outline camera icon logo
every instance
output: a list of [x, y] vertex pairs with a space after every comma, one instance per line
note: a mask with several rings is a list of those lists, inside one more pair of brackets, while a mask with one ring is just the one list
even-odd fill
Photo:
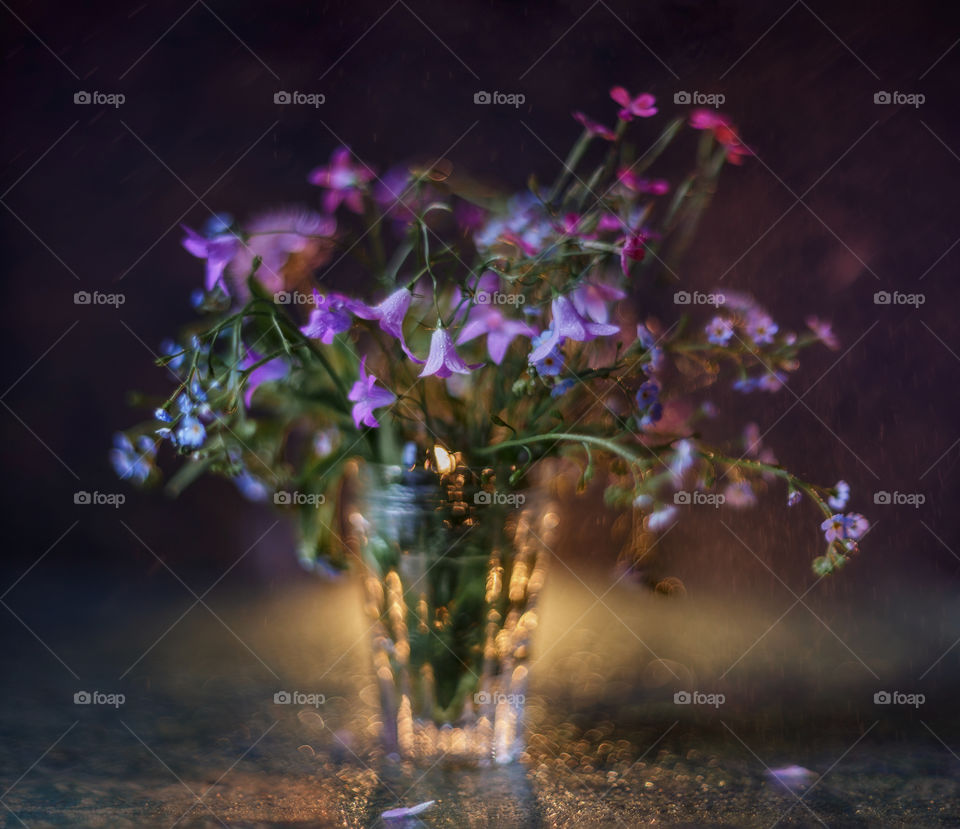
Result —
[[477, 304], [482, 305], [487, 305], [491, 303], [491, 296], [488, 292], [480, 291], [475, 294], [475, 300]]
[[86, 291], [79, 291], [74, 293], [74, 304], [79, 305], [89, 305], [92, 301], [92, 295]]
[[290, 93], [286, 91], [279, 91], [275, 93], [273, 99], [275, 104], [282, 105], [291, 103], [292, 97]]
[[686, 691], [679, 691], [674, 693], [674, 704], [684, 705], [688, 705], [692, 703], [692, 696], [690, 692]]
[[92, 99], [91, 94], [85, 91], [79, 91], [74, 94], [73, 98], [74, 104], [87, 105], [91, 103]]
[[891, 304], [891, 294], [886, 291], [879, 291], [874, 294], [874, 304], [879, 305], [887, 305]]
[[878, 505], [891, 505], [892, 499], [890, 492], [886, 491], [879, 491], [874, 494], [874, 503]]
[[291, 300], [292, 296], [290, 292], [282, 291], [274, 294], [274, 301], [276, 304], [283, 305], [291, 304]]
[[687, 305], [691, 303], [691, 294], [686, 291], [679, 291], [674, 294], [674, 303], [680, 305]]
[[490, 104], [492, 100], [492, 97], [490, 93], [485, 91], [479, 91], [474, 94], [474, 103], [483, 105]]
[[474, 503], [478, 505], [488, 505], [492, 503], [492, 494], [489, 492], [483, 491], [479, 491], [474, 494]]
[[882, 105], [891, 104], [891, 94], [886, 91], [879, 91], [875, 92], [873, 100], [875, 104]]
[[90, 692], [84, 691], [79, 691], [73, 695], [74, 704], [83, 705], [91, 705], [92, 699]]
[[274, 704], [291, 704], [292, 698], [290, 692], [286, 691], [280, 691], [275, 693], [273, 698]]
[[92, 501], [92, 497], [90, 493], [86, 491], [78, 491], [74, 493], [74, 503], [80, 505], [89, 505]]
[[691, 94], [686, 91], [679, 91], [674, 94], [674, 104], [679, 105], [687, 105], [691, 103]]
[[492, 698], [489, 692], [482, 691], [475, 694], [474, 697], [475, 704], [480, 705], [484, 705], [492, 703]]
[[885, 691], [879, 691], [874, 694], [874, 704], [881, 705], [886, 705], [891, 704], [892, 700], [890, 692]]
[[691, 503], [691, 493], [686, 491], [678, 491], [674, 493], [674, 503], [678, 505], [686, 505]]
[[290, 505], [292, 502], [292, 498], [291, 493], [284, 491], [274, 492], [274, 503], [278, 505]]

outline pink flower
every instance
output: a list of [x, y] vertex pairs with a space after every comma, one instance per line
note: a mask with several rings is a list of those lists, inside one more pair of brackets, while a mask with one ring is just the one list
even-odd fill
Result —
[[551, 327], [539, 338], [535, 347], [529, 358], [529, 362], [536, 363], [549, 354], [565, 338], [582, 342], [589, 341], [601, 336], [609, 336], [619, 332], [619, 326], [592, 322], [580, 315], [570, 298], [561, 295], [554, 298], [552, 304], [553, 321]]
[[662, 195], [668, 192], [670, 188], [669, 182], [663, 179], [654, 179], [652, 180], [638, 177], [630, 168], [622, 168], [617, 175], [618, 181], [631, 191], [642, 194], [647, 193], [655, 195]]
[[807, 325], [819, 340], [825, 345], [832, 350], [838, 350], [841, 345], [832, 330], [832, 326], [829, 322], [821, 321], [817, 316], [809, 316], [805, 321]]
[[466, 365], [457, 353], [448, 330], [438, 325], [432, 335], [429, 353], [426, 363], [419, 376], [424, 377], [434, 375], [441, 378], [449, 377], [452, 373], [467, 374], [483, 364]]
[[729, 162], [738, 165], [742, 163], [742, 158], [754, 153], [742, 142], [732, 121], [726, 115], [707, 109], [696, 109], [691, 112], [689, 123], [692, 128], [700, 130], [711, 130], [717, 142], [726, 148], [726, 157]]
[[206, 260], [206, 268], [205, 289], [210, 292], [222, 280], [224, 269], [233, 258], [237, 251], [240, 239], [232, 233], [221, 234], [209, 239], [182, 224], [182, 226], [187, 235], [182, 241], [183, 247], [194, 256]]
[[374, 172], [365, 165], [354, 166], [351, 162], [349, 148], [341, 147], [333, 152], [329, 166], [316, 168], [308, 174], [309, 183], [328, 189], [324, 199], [324, 208], [329, 213], [333, 213], [342, 202], [352, 211], [359, 214], [363, 212], [362, 194], [367, 183], [374, 178]]
[[591, 136], [598, 137], [608, 141], [614, 141], [616, 137], [615, 133], [611, 130], [603, 125], [591, 119], [583, 113], [578, 111], [572, 113], [574, 119], [580, 123]]
[[365, 374], [365, 356], [359, 367], [359, 379], [355, 382], [348, 395], [348, 399], [355, 404], [352, 409], [352, 414], [356, 429], [360, 428], [361, 424], [374, 428], [379, 427], [379, 423], [373, 415], [373, 410], [392, 404], [397, 398], [390, 390], [376, 387], [377, 380], [375, 376]]
[[624, 121], [630, 121], [635, 117], [650, 117], [656, 114], [658, 110], [655, 106], [655, 97], [647, 92], [632, 98], [627, 90], [619, 85], [610, 89], [610, 97], [623, 108], [618, 113], [619, 118]]
[[496, 365], [500, 365], [511, 342], [517, 336], [534, 337], [536, 332], [525, 322], [505, 318], [500, 310], [486, 305], [476, 305], [472, 308], [456, 343], [463, 344], [483, 334], [487, 334], [487, 347], [490, 358]]
[[405, 316], [412, 300], [412, 295], [409, 289], [405, 287], [394, 292], [375, 307], [369, 306], [358, 300], [348, 300], [345, 305], [349, 311], [360, 318], [370, 320], [378, 320], [380, 328], [385, 332], [398, 340], [404, 352], [410, 359], [419, 364], [424, 362], [415, 356], [406, 344], [402, 327]]
[[693, 129], [704, 130], [714, 130], [722, 126], [729, 126], [730, 124], [728, 117], [713, 110], [699, 108], [694, 110], [690, 113], [689, 124]]
[[629, 271], [630, 261], [641, 261], [644, 259], [646, 252], [645, 246], [648, 238], [643, 232], [636, 232], [627, 237], [623, 241], [623, 245], [620, 258], [622, 271], [625, 276], [629, 276]]
[[585, 281], [572, 293], [572, 301], [578, 313], [591, 319], [597, 323], [607, 323], [609, 319], [609, 313], [608, 302], [622, 299], [627, 295], [624, 291], [612, 285], [598, 282]]

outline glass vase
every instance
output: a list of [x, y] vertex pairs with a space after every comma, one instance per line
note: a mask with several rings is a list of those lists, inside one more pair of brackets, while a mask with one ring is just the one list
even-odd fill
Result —
[[559, 522], [556, 509], [540, 489], [504, 493], [462, 467], [442, 476], [430, 470], [370, 465], [362, 467], [349, 520], [355, 548], [362, 560], [364, 606], [371, 623], [373, 662], [382, 708], [382, 734], [387, 751], [426, 764], [450, 761], [483, 765], [515, 762], [525, 748], [524, 718], [532, 639], [538, 625], [537, 599], [546, 578], [547, 554]]

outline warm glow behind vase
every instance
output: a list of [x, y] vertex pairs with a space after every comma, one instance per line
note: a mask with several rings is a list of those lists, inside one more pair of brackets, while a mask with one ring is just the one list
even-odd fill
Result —
[[383, 739], [389, 752], [431, 764], [445, 758], [455, 762], [504, 763], [515, 761], [525, 748], [524, 715], [533, 635], [538, 625], [537, 599], [545, 579], [547, 552], [556, 533], [558, 514], [543, 492], [535, 491], [507, 494], [488, 485], [483, 489], [471, 471], [461, 468], [441, 477], [428, 470], [369, 465], [362, 468], [354, 505], [348, 516], [351, 532], [363, 564], [365, 606], [372, 625], [374, 667], [382, 706]]

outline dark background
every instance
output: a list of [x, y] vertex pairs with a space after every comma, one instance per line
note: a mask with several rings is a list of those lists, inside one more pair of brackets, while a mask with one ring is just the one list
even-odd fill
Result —
[[[127, 403], [127, 390], [161, 391], [166, 381], [150, 353], [191, 316], [188, 294], [201, 284], [202, 265], [180, 248], [178, 221], [199, 227], [214, 209], [245, 216], [264, 206], [320, 202], [304, 176], [342, 142], [379, 171], [408, 160], [445, 154], [459, 171], [517, 190], [531, 171], [547, 181], [578, 133], [571, 109], [612, 123], [611, 84], [656, 94], [662, 114], [634, 134], [643, 147], [673, 113], [676, 90], [718, 92], [758, 156], [723, 172], [720, 189], [678, 274], [685, 288], [751, 290], [784, 328], [799, 330], [810, 312], [833, 320], [842, 350], [812, 349], [779, 395], [716, 395], [727, 424], [756, 420], [782, 463], [814, 482], [850, 481], [855, 508], [876, 524], [857, 561], [815, 587], [805, 599], [835, 636], [821, 626], [754, 665], [752, 679], [775, 687], [785, 674], [815, 674], [829, 703], [835, 666], [856, 657], [872, 666], [863, 687], [923, 687], [934, 705], [951, 709], [960, 648], [948, 650], [960, 634], [957, 484], [960, 355], [956, 271], [960, 255], [960, 122], [957, 117], [960, 9], [937, 2], [727, 2], [425, 3], [231, 3], [3, 4], [4, 126], [0, 144], [3, 251], [2, 309], [3, 571], [0, 635], [48, 669], [64, 630], [90, 622], [136, 628], [137, 619], [116, 610], [189, 598], [158, 558], [201, 593], [276, 520], [270, 509], [246, 503], [225, 481], [203, 481], [175, 502], [116, 483], [105, 457], [113, 433], [140, 417]], [[756, 608], [756, 637], [816, 581], [809, 568], [821, 539], [812, 507], [787, 512], [776, 489], [752, 511], [690, 516], [657, 551], [656, 578], [675, 575], [686, 585], [685, 612], [710, 618], [728, 608]], [[281, 523], [239, 561], [217, 591], [327, 590], [295, 565], [291, 532]], [[600, 593], [609, 586], [616, 549], [598, 539], [613, 517], [579, 504], [557, 579], [569, 578], [568, 565]], [[524, 93], [523, 108], [475, 106], [472, 95], [479, 89]], [[79, 489], [126, 493], [121, 510], [73, 504]], [[77, 290], [124, 293], [120, 309], [74, 305]], [[272, 103], [280, 89], [326, 94], [320, 109]], [[125, 94], [120, 109], [72, 103], [78, 89]], [[873, 103], [877, 90], [923, 93], [927, 101], [918, 108]], [[877, 290], [924, 293], [923, 307], [874, 305]], [[921, 508], [874, 505], [879, 490], [924, 494]], [[150, 641], [164, 629], [151, 624], [142, 634]]]

